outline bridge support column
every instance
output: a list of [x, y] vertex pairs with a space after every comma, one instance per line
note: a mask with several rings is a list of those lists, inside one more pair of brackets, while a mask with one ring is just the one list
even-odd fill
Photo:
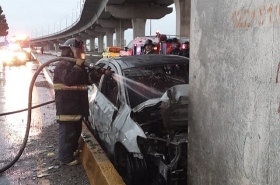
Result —
[[134, 37], [135, 35], [134, 39], [136, 37], [140, 37], [145, 36], [145, 31], [146, 19], [134, 18], [132, 19], [133, 33]]
[[120, 46], [124, 45], [124, 29], [122, 28], [117, 28], [115, 29], [116, 31], [116, 46]]
[[[137, 37], [138, 36], [144, 36], [145, 34], [145, 24], [142, 23], [147, 21], [145, 20], [148, 19], [160, 19], [166, 15], [172, 12], [172, 8], [164, 6], [157, 6], [141, 4], [136, 4], [138, 5], [108, 5], [105, 7], [105, 11], [108, 12], [116, 18], [123, 19], [131, 19], [134, 32], [133, 38]], [[142, 27], [141, 28], [138, 26], [142, 25]]]
[[185, 37], [190, 37], [190, 25], [191, 7], [191, 0], [174, 0], [176, 11], [176, 35], [179, 35]]
[[59, 43], [57, 43], [53, 46], [55, 47], [55, 51], [59, 51]]
[[91, 37], [90, 40], [90, 51], [95, 51], [95, 37]]
[[104, 46], [103, 42], [104, 38], [104, 33], [99, 33], [98, 38], [98, 52], [103, 52], [104, 50]]
[[49, 50], [55, 50], [54, 44], [50, 43], [52, 44], [49, 44], [48, 48], [49, 46]]
[[108, 47], [109, 46], [113, 46], [113, 32], [111, 31], [106, 31], [106, 46]]

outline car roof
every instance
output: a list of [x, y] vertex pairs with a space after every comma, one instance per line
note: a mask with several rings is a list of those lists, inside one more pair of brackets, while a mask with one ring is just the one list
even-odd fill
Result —
[[174, 55], [166, 55], [152, 54], [149, 54], [145, 55], [137, 55], [129, 56], [117, 57], [112, 60], [111, 58], [110, 62], [115, 63], [112, 61], [114, 61], [119, 64], [122, 69], [125, 69], [137, 67], [152, 65], [169, 64], [183, 64], [183, 63], [187, 64], [189, 63], [189, 59], [185, 57]]

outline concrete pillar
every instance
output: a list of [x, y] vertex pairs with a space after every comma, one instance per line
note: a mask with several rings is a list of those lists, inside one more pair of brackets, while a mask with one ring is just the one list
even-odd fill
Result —
[[124, 45], [124, 29], [122, 28], [117, 28], [115, 29], [116, 35], [116, 46], [119, 46]]
[[190, 38], [190, 26], [191, 8], [191, 0], [174, 0], [176, 12], [176, 35], [183, 37], [187, 37]]
[[235, 1], [213, 0], [202, 1], [198, 0], [192, 0], [191, 20], [190, 65], [189, 103], [188, 142], [188, 185], [208, 184], [223, 185], [273, 185], [280, 184], [280, 142], [279, 106], [280, 98], [280, 87], [278, 73], [278, 67], [280, 56], [279, 48], [280, 42], [279, 11], [279, 0], [257, 1], [253, 0]]
[[55, 47], [55, 51], [59, 51], [59, 43], [57, 43], [53, 46]]
[[113, 35], [114, 33], [112, 31], [108, 30], [106, 32], [106, 47], [111, 46], [113, 46]]
[[103, 52], [104, 50], [104, 41], [103, 43], [104, 37], [104, 33], [99, 33], [98, 38], [98, 52]]
[[157, 5], [157, 6], [141, 4], [142, 5], [136, 4], [138, 5], [132, 4], [130, 5], [108, 5], [105, 7], [105, 11], [110, 13], [111, 14], [116, 18], [123, 19], [131, 19], [134, 32], [133, 38], [137, 37], [138, 36], [144, 36], [145, 34], [145, 24], [142, 23], [147, 21], [145, 20], [148, 19], [159, 19], [172, 12], [172, 8], [164, 6]]
[[51, 43], [49, 45], [49, 50], [55, 50], [54, 45], [55, 44]]
[[90, 51], [95, 51], [95, 37], [91, 37], [90, 40]]
[[138, 37], [146, 36], [145, 35], [145, 31], [146, 19], [133, 18], [132, 20], [133, 32], [133, 38]]

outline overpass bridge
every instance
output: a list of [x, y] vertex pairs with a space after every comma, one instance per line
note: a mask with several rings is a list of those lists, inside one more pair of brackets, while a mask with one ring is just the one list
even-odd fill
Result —
[[103, 51], [103, 44], [104, 36], [106, 36], [106, 45], [109, 46], [113, 45], [113, 34], [116, 33], [116, 45], [120, 46], [124, 44], [124, 31], [129, 28], [133, 28], [133, 38], [140, 36], [145, 36], [145, 27], [147, 19], [160, 19], [173, 11], [173, 8], [167, 7], [175, 2], [176, 14], [176, 35], [181, 35], [185, 37], [189, 37], [190, 27], [190, 0], [84, 0], [82, 12], [77, 20], [71, 25], [63, 30], [50, 34], [34, 38], [31, 38], [31, 45], [44, 47], [47, 50], [57, 50], [59, 45], [65, 42], [67, 39], [75, 37], [85, 41], [89, 39], [90, 41], [90, 50], [94, 48], [94, 42], [95, 38], [98, 38], [98, 50], [99, 52]]

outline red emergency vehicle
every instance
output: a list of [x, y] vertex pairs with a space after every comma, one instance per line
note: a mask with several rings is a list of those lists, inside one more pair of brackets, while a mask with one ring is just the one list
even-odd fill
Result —
[[178, 38], [174, 36], [168, 36], [164, 34], [159, 34], [158, 32], [156, 36], [137, 37], [129, 43], [124, 49], [120, 51], [119, 55], [122, 56], [139, 55], [143, 52], [144, 48], [144, 44], [147, 39], [153, 40], [152, 41], [155, 46], [154, 49], [156, 54], [170, 54], [171, 51], [175, 48], [177, 43], [180, 43], [180, 49], [182, 49], [183, 45], [186, 41], [189, 41], [189, 39], [185, 38]]
[[145, 41], [148, 39], [152, 40], [152, 41], [155, 46], [154, 48], [155, 52], [159, 54], [159, 45], [160, 41], [158, 37], [154, 36], [146, 36], [144, 37], [137, 37], [128, 44], [124, 49], [120, 51], [120, 56], [141, 55], [140, 54], [143, 52], [144, 46]]

